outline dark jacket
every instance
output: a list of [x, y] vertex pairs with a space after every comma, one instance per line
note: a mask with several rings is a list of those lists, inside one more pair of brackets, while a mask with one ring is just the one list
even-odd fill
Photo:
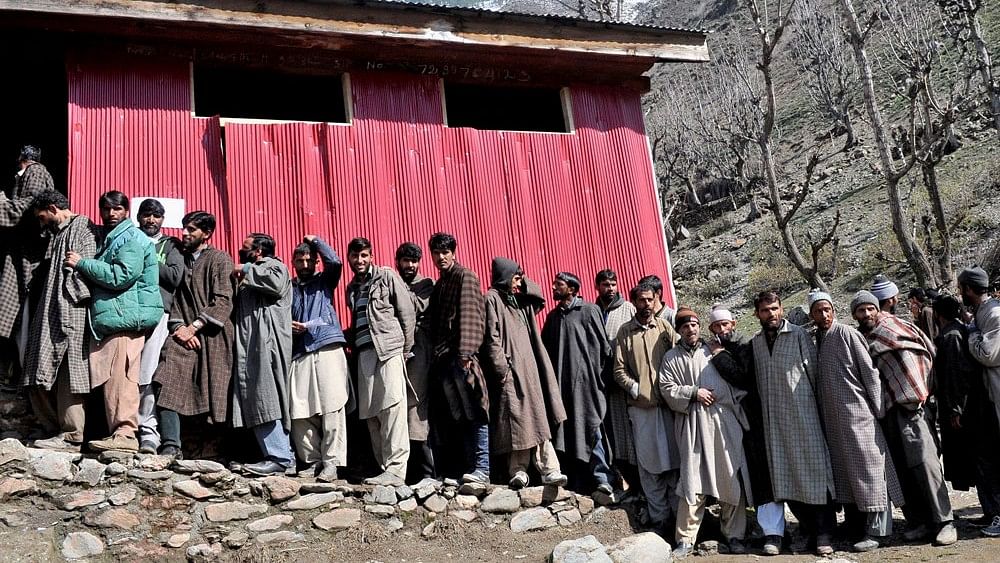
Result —
[[175, 238], [167, 236], [161, 236], [158, 240], [154, 240], [154, 247], [159, 268], [159, 287], [164, 311], [169, 314], [172, 305], [174, 292], [184, 276], [185, 268], [184, 257], [180, 250], [179, 241]]
[[[966, 490], [975, 485], [977, 453], [984, 444], [996, 444], [997, 429], [993, 408], [984, 384], [982, 367], [971, 355], [968, 348], [968, 329], [958, 321], [953, 321], [939, 331], [934, 341], [937, 349], [933, 365], [936, 384], [935, 396], [937, 400], [945, 478], [958, 490]], [[959, 417], [961, 428], [956, 429], [951, 426], [952, 417]]]
[[337, 314], [332, 304], [333, 293], [340, 281], [343, 265], [336, 252], [324, 241], [317, 237], [314, 245], [323, 264], [322, 272], [307, 279], [295, 278], [292, 285], [292, 320], [306, 324], [306, 332], [301, 334], [293, 334], [293, 360], [327, 346], [335, 343], [345, 344], [346, 340]]
[[722, 378], [732, 385], [747, 392], [741, 402], [749, 427], [743, 432], [743, 444], [747, 462], [750, 483], [755, 503], [759, 505], [774, 501], [763, 431], [763, 419], [761, 402], [756, 380], [752, 345], [749, 339], [735, 333], [732, 340], [722, 343], [726, 351], [713, 356], [712, 363]]

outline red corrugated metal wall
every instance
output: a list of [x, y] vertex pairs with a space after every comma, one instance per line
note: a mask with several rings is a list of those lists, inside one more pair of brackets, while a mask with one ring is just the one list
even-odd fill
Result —
[[[331, 241], [343, 256], [349, 238], [364, 235], [373, 241], [377, 263], [390, 265], [397, 244], [410, 239], [424, 247], [431, 232], [450, 231], [459, 239], [458, 260], [476, 270], [487, 287], [492, 256], [503, 255], [519, 261], [528, 275], [546, 286], [558, 270], [574, 271], [584, 281], [584, 296], [593, 300], [593, 273], [608, 266], [617, 270], [626, 289], [644, 274], [657, 273], [669, 284], [667, 261], [638, 94], [616, 88], [574, 87], [571, 92], [575, 133], [570, 135], [488, 131], [444, 128], [439, 83], [433, 78], [379, 74], [351, 74], [353, 125], [227, 123], [225, 167], [218, 151], [219, 130], [216, 121], [190, 117], [189, 73], [185, 64], [155, 66], [143, 60], [118, 65], [73, 63], [70, 69], [71, 170], [70, 194], [77, 207], [96, 216], [96, 196], [113, 186], [132, 194], [187, 198], [187, 209], [203, 208], [218, 213], [223, 226], [215, 243], [233, 252], [248, 232], [265, 231], [277, 238], [280, 256], [287, 259], [304, 234], [316, 233]], [[437, 277], [428, 259], [422, 266], [424, 275]]]

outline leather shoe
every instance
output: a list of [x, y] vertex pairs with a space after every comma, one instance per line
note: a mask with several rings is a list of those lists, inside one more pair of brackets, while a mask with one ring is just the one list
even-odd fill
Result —
[[777, 535], [767, 535], [762, 550], [763, 555], [770, 556], [774, 556], [779, 555], [782, 542], [782, 537]]
[[264, 476], [285, 474], [287, 468], [286, 467], [271, 460], [265, 460], [260, 462], [251, 464], [247, 464], [243, 466], [243, 470], [254, 475]]

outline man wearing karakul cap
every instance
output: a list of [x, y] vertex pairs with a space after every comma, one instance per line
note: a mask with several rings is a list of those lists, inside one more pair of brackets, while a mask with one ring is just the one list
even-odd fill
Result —
[[552, 295], [557, 305], [548, 315], [542, 330], [542, 339], [556, 373], [567, 419], [555, 429], [552, 441], [561, 458], [561, 467], [570, 479], [569, 486], [574, 491], [589, 491], [595, 488], [608, 496], [613, 493], [610, 481], [612, 475], [608, 460], [610, 449], [603, 427], [606, 405], [604, 382], [602, 376], [603, 368], [610, 356], [610, 346], [599, 307], [585, 301], [578, 295], [581, 285], [578, 277], [568, 272], [559, 272], [552, 281]]
[[935, 545], [949, 545], [957, 541], [957, 533], [952, 523], [953, 517], [933, 429], [926, 415], [924, 404], [929, 395], [929, 383], [935, 346], [916, 326], [878, 308], [878, 299], [872, 292], [860, 291], [851, 302], [852, 314], [869, 343], [869, 350], [883, 382], [886, 411], [881, 424], [893, 463], [896, 467], [906, 505], [902, 508], [908, 525], [903, 537], [909, 542], [933, 536]]
[[817, 386], [821, 414], [833, 469], [837, 502], [844, 505], [849, 537], [856, 552], [867, 552], [880, 546], [875, 537], [890, 536], [892, 517], [890, 499], [898, 506], [902, 504], [902, 494], [878, 419], [884, 415], [882, 382], [869, 354], [866, 339], [855, 329], [836, 321], [831, 295], [815, 290], [808, 297], [809, 313], [817, 328], [818, 369]]
[[898, 286], [882, 274], [878, 274], [874, 279], [871, 289], [871, 293], [878, 301], [880, 310], [887, 313], [895, 314], [895, 308], [899, 301], [898, 297], [899, 293]]

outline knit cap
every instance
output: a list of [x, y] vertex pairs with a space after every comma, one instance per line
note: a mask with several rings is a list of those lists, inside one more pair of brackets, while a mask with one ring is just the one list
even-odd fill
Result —
[[897, 285], [887, 278], [885, 275], [879, 274], [874, 279], [870, 292], [880, 301], [886, 300], [894, 296], [898, 295], [899, 291]]
[[693, 319], [697, 321], [698, 317], [694, 310], [686, 306], [682, 306], [675, 312], [675, 328], [678, 328]]
[[879, 299], [872, 293], [866, 290], [862, 290], [856, 293], [850, 304], [850, 309], [852, 313], [860, 306], [864, 304], [870, 304], [877, 308], [879, 307]]

